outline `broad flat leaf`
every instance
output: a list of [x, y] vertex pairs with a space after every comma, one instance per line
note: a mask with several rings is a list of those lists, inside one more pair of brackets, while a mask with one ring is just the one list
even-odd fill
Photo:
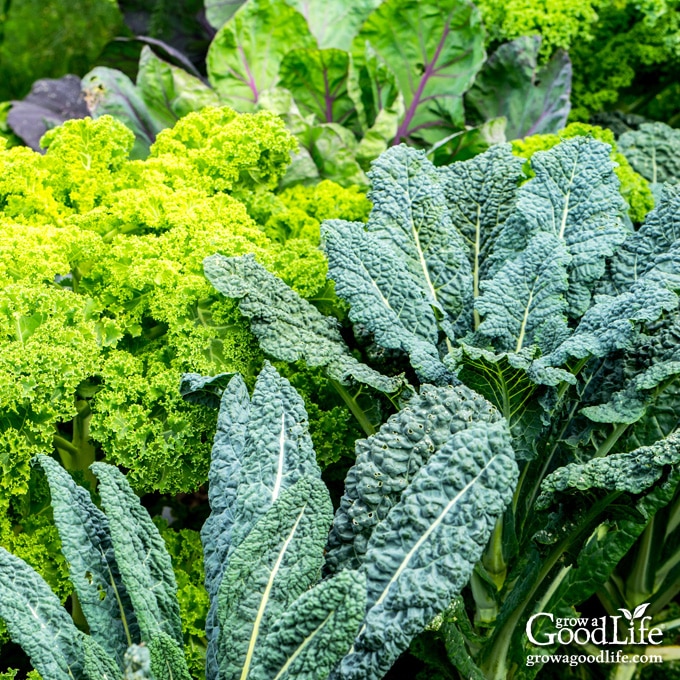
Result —
[[675, 183], [680, 181], [680, 131], [660, 122], [653, 123], [643, 123], [638, 130], [626, 132], [617, 141], [618, 148], [632, 165], [633, 169], [653, 184], [668, 182]]
[[332, 509], [327, 489], [321, 480], [301, 478], [296, 484], [282, 493], [268, 511], [253, 528], [247, 537], [230, 556], [219, 590], [218, 603], [220, 677], [224, 680], [247, 677], [251, 667], [256, 666], [267, 652], [265, 640], [274, 623], [292, 603], [318, 580], [323, 556], [323, 546], [331, 519]]
[[621, 219], [627, 207], [619, 191], [619, 181], [615, 174], [609, 146], [591, 138], [577, 137], [562, 142], [548, 151], [534, 154], [531, 163], [536, 176], [520, 188], [514, 213], [507, 220], [493, 251], [490, 275], [494, 274], [506, 261], [512, 259], [526, 248], [532, 235], [538, 232], [547, 232], [563, 240], [572, 259], [569, 268], [569, 314], [578, 317], [588, 308], [590, 301], [590, 288], [605, 272], [605, 258], [612, 256], [628, 234]]
[[91, 469], [99, 480], [98, 490], [109, 522], [111, 537], [121, 575], [138, 620], [142, 641], [149, 642], [157, 631], [162, 631], [169, 635], [182, 647], [183, 642], [176, 583], [171, 561], [159, 532], [122, 473], [115, 467], [98, 462], [91, 465]]
[[373, 165], [369, 175], [373, 187], [368, 195], [374, 206], [366, 229], [398, 255], [424, 292], [430, 304], [444, 315], [444, 328], [451, 336], [453, 327], [461, 317], [460, 325], [465, 326], [471, 315], [472, 277], [464, 240], [451, 221], [441, 176], [423, 152], [401, 145], [384, 153]]
[[[513, 155], [509, 144], [499, 144], [469, 160], [439, 168], [453, 226], [465, 237], [472, 269], [474, 298], [479, 297], [479, 282], [485, 275], [487, 258], [503, 226], [514, 208], [520, 179], [522, 175], [522, 160]], [[480, 323], [477, 317], [475, 327]]]
[[146, 158], [149, 152], [149, 148], [162, 128], [152, 116], [134, 83], [122, 72], [106, 67], [97, 67], [83, 77], [82, 83], [84, 95], [93, 119], [108, 114], [122, 122], [135, 133], [135, 143], [130, 156], [134, 159]]
[[61, 542], [61, 548], [69, 567], [69, 577], [75, 589], [92, 638], [122, 666], [122, 657], [129, 643], [122, 618], [124, 616], [132, 641], [139, 641], [139, 631], [134, 612], [127, 590], [122, 582], [111, 539], [108, 519], [93, 503], [88, 492], [84, 488], [77, 486], [71, 477], [58, 462], [48, 456], [42, 455], [33, 458], [33, 464], [41, 467], [48, 481], [55, 524], [58, 530]]
[[212, 27], [218, 30], [231, 18], [247, 0], [205, 0], [204, 4], [206, 17], [207, 20]]
[[81, 90], [81, 81], [77, 76], [69, 74], [57, 79], [41, 79], [32, 84], [30, 93], [21, 101], [14, 101], [7, 115], [7, 123], [14, 133], [23, 140], [26, 145], [36, 151], [41, 151], [40, 140], [48, 128], [55, 127], [70, 119], [86, 117], [90, 114]]
[[483, 318], [478, 331], [494, 341], [494, 346], [501, 350], [518, 352], [523, 348], [537, 343], [542, 329], [545, 325], [561, 319], [565, 330], [567, 302], [565, 296], [568, 286], [567, 268], [571, 259], [563, 242], [552, 233], [538, 233], [534, 235], [524, 251], [514, 259], [506, 262], [493, 278], [481, 283], [481, 296], [475, 301], [475, 308]]
[[33, 666], [43, 677], [52, 680], [72, 680], [83, 676], [84, 653], [81, 635], [57, 597], [39, 574], [22, 560], [0, 547], [0, 618], [5, 622], [11, 639], [20, 646], [30, 659]]
[[547, 64], [539, 69], [537, 60], [541, 40], [540, 36], [524, 36], [503, 45], [487, 60], [471, 88], [465, 96], [465, 109], [471, 123], [478, 124], [497, 117], [506, 117], [505, 137], [508, 141], [536, 134], [554, 134], [565, 127], [571, 107], [570, 103], [572, 68], [568, 54], [563, 50], [557, 50]]
[[119, 650], [120, 662], [120, 667], [101, 645], [90, 636], [81, 633], [84, 657], [83, 670], [87, 680], [120, 680], [123, 663], [123, 656], [125, 648]]
[[676, 466], [680, 461], [680, 434], [676, 433], [649, 446], [643, 447], [629, 453], [616, 454], [592, 459], [586, 463], [580, 464], [573, 463], [557, 469], [545, 478], [541, 486], [541, 494], [537, 501], [537, 507], [545, 509], [553, 503], [557, 494], [567, 492], [572, 489], [583, 491], [591, 489], [600, 489], [608, 491], [619, 491], [637, 495], [643, 492], [660, 479], [669, 466]]
[[252, 670], [250, 677], [254, 680], [326, 680], [331, 670], [348, 651], [363, 619], [365, 611], [365, 577], [361, 573], [347, 569], [332, 578], [326, 580], [304, 593], [292, 604], [272, 627], [265, 641], [261, 664]]
[[613, 282], [618, 290], [626, 290], [642, 276], [653, 274], [664, 278], [669, 286], [675, 289], [680, 289], [680, 185], [665, 185], [660, 200], [654, 210], [648, 214], [644, 224], [635, 232], [631, 234], [616, 252], [610, 263], [610, 269]]
[[252, 255], [232, 258], [215, 255], [203, 260], [206, 277], [217, 290], [226, 296], [238, 299], [240, 311], [251, 320], [251, 329], [258, 339], [263, 350], [280, 360], [292, 362], [302, 359], [311, 367], [324, 367], [330, 377], [343, 383], [351, 379], [367, 384], [381, 391], [390, 392], [396, 391], [401, 383], [401, 379], [384, 376], [354, 359], [342, 339], [335, 319], [321, 315], [318, 310], [255, 261]]
[[314, 48], [315, 43], [304, 18], [282, 0], [248, 0], [219, 31], [211, 43], [207, 58], [207, 70], [209, 79], [222, 101], [239, 111], [246, 112], [255, 110], [262, 93], [276, 86], [279, 78], [279, 67], [284, 56], [292, 48]]
[[369, 541], [363, 569], [367, 578], [367, 615], [351, 650], [339, 667], [339, 677], [355, 680], [379, 680], [416, 635], [439, 613], [447, 607], [452, 599], [466, 584], [487, 543], [493, 527], [512, 497], [518, 475], [506, 423], [500, 422], [469, 428], [453, 435], [415, 476], [398, 503], [375, 529]]
[[396, 142], [421, 140], [430, 145], [446, 136], [451, 130], [463, 128], [463, 95], [470, 87], [484, 60], [483, 34], [479, 12], [472, 4], [459, 0], [387, 0], [367, 19], [355, 41], [355, 50], [360, 52], [367, 41], [394, 73], [404, 98], [406, 110], [395, 137]]
[[312, 114], [319, 122], [328, 123], [336, 122], [348, 127], [355, 112], [355, 105], [348, 93], [347, 81], [349, 72], [350, 58], [349, 53], [336, 49], [307, 49], [291, 49], [282, 60], [279, 72], [280, 86], [290, 91], [302, 115], [306, 116]]
[[333, 573], [345, 568], [357, 568], [363, 563], [368, 543], [374, 529], [399, 501], [401, 495], [421, 468], [446, 445], [452, 434], [465, 430], [472, 423], [498, 423], [500, 416], [490, 403], [464, 386], [435, 387], [430, 385], [423, 385], [419, 394], [413, 397], [404, 408], [389, 418], [376, 435], [356, 442], [356, 463], [348, 472], [345, 482], [345, 489], [329, 535], [326, 556], [326, 568]]
[[330, 220], [323, 223], [321, 232], [323, 247], [329, 261], [329, 276], [335, 283], [335, 293], [350, 304], [349, 318], [356, 324], [362, 324], [374, 337], [377, 344], [388, 349], [402, 350], [408, 355], [412, 365], [421, 380], [436, 383], [446, 382], [451, 377], [440, 360], [437, 347], [438, 329], [436, 318], [424, 292], [390, 244], [381, 243], [375, 234], [366, 231], [363, 223]]
[[209, 677], [216, 677], [219, 667], [216, 648], [218, 632], [217, 617], [217, 594], [222, 577], [231, 540], [231, 531], [234, 521], [233, 507], [236, 498], [240, 472], [240, 463], [246, 440], [250, 406], [250, 400], [246, 386], [241, 376], [236, 374], [230, 381], [222, 396], [211, 457], [208, 493], [211, 512], [201, 528], [201, 540], [204, 552], [205, 584], [210, 600], [210, 606], [206, 621], [206, 635], [208, 642], [206, 654], [206, 671]]
[[136, 84], [142, 98], [156, 126], [161, 129], [171, 127], [183, 116], [207, 106], [216, 106], [220, 104], [217, 94], [198, 78], [158, 58], [146, 45], [141, 53]]
[[192, 680], [191, 676], [188, 670], [183, 650], [181, 646], [171, 637], [162, 631], [157, 631], [148, 643], [150, 655], [150, 665], [154, 680]]
[[366, 19], [376, 7], [380, 5], [383, 0], [335, 0], [329, 3], [322, 0], [287, 0], [288, 4], [304, 16], [311, 32], [315, 38], [320, 48], [335, 48], [343, 50], [349, 50], [353, 39]]

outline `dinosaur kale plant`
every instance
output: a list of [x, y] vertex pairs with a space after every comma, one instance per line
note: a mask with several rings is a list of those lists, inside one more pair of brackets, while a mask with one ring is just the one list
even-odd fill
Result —
[[[588, 137], [574, 137], [533, 156], [528, 167], [501, 144], [470, 160], [435, 169], [423, 153], [400, 145], [383, 154], [370, 170], [372, 211], [368, 224], [331, 219], [322, 225], [322, 240], [337, 294], [348, 302], [357, 345], [348, 345], [335, 320], [325, 316], [249, 257], [210, 256], [205, 262], [206, 277], [226, 296], [237, 299], [265, 353], [285, 361], [303, 360], [324, 370], [347, 395], [356, 388], [390, 392], [395, 403], [413, 393], [406, 409], [393, 417], [397, 422], [411, 409], [424, 409], [424, 419], [408, 425], [402, 442], [380, 446], [365, 462], [362, 442], [331, 532], [326, 563], [328, 574], [358, 567], [370, 575], [376, 546], [388, 546], [383, 527], [391, 526], [400, 503], [424, 502], [427, 516], [436, 517], [442, 507], [438, 492], [415, 493], [421, 452], [448, 446], [433, 430], [447, 412], [433, 395], [447, 389], [485, 397], [506, 421], [520, 472], [511, 503], [496, 524], [480, 558], [455, 541], [447, 554], [476, 562], [473, 570], [433, 580], [433, 587], [461, 594], [427, 632], [429, 645], [415, 644], [412, 651], [449, 668], [449, 676], [492, 680], [535, 677], [541, 664], [526, 665], [527, 657], [557, 645], [536, 647], [525, 635], [526, 621], [537, 612], [573, 617], [586, 606], [611, 615], [649, 602], [648, 614], [662, 619], [680, 587], [677, 564], [680, 446], [675, 432], [680, 415], [678, 343], [680, 272], [680, 187], [668, 184], [637, 232], [628, 223], [609, 145]], [[362, 631], [337, 671], [340, 677], [377, 677], [361, 657], [374, 643], [384, 650], [395, 640], [406, 641], [427, 619], [400, 621], [398, 632], [372, 632], [370, 608]], [[470, 436], [484, 449], [498, 427], [489, 411], [459, 405], [454, 412], [468, 424], [454, 439]], [[438, 474], [468, 475], [471, 469], [448, 459]], [[395, 610], [384, 591], [367, 599]], [[381, 569], [392, 570], [392, 548], [380, 560]], [[403, 374], [391, 375], [382, 368], [401, 364]], [[352, 412], [369, 424], [358, 400]], [[426, 572], [409, 586], [427, 582]], [[431, 602], [410, 593], [411, 602]], [[442, 459], [443, 449], [426, 466]]]

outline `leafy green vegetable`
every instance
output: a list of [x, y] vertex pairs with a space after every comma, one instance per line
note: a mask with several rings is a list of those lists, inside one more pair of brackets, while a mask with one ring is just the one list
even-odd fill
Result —
[[654, 185], [658, 183], [680, 181], [680, 165], [677, 154], [680, 147], [680, 132], [662, 123], [643, 123], [638, 130], [624, 133], [618, 140], [618, 146], [633, 168]]

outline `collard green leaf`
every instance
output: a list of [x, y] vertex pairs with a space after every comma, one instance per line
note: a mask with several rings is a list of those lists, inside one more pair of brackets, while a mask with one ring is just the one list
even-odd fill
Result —
[[320, 480], [302, 478], [292, 487], [282, 493], [268, 511], [253, 528], [247, 537], [230, 556], [219, 590], [218, 603], [220, 676], [226, 680], [248, 676], [250, 669], [260, 663], [262, 656], [267, 654], [265, 640], [273, 624], [300, 595], [317, 581], [323, 557], [323, 548], [331, 518], [332, 508], [326, 487]]
[[374, 9], [378, 7], [383, 0], [355, 0], [351, 2], [343, 0], [336, 0], [330, 3], [323, 0], [287, 0], [287, 4], [294, 8], [304, 16], [311, 32], [317, 41], [319, 48], [335, 48], [343, 50], [349, 50], [353, 39], [366, 19]]
[[240, 300], [239, 310], [251, 320], [251, 329], [258, 339], [263, 350], [280, 360], [292, 362], [303, 358], [310, 367], [323, 367], [331, 378], [345, 384], [350, 379], [367, 384], [381, 391], [392, 392], [399, 388], [400, 379], [384, 376], [357, 361], [350, 353], [341, 337], [335, 319], [323, 316], [309, 303], [257, 263], [252, 255], [230, 258], [217, 255], [204, 259], [205, 275], [215, 288], [223, 294]]
[[112, 542], [122, 578], [137, 617], [142, 640], [146, 642], [151, 640], [155, 633], [162, 631], [169, 635], [182, 647], [183, 641], [177, 594], [177, 586], [170, 558], [157, 528], [122, 474], [117, 468], [103, 463], [95, 463], [90, 467], [99, 480], [98, 488], [109, 523]]
[[177, 67], [166, 62], [157, 57], [148, 46], [144, 46], [141, 53], [136, 84], [143, 100], [156, 126], [160, 129], [171, 127], [183, 116], [207, 106], [216, 106], [220, 104], [217, 94], [198, 78]]
[[472, 422], [493, 424], [499, 422], [500, 416], [490, 403], [464, 386], [435, 387], [430, 385], [423, 385], [419, 394], [414, 396], [403, 409], [389, 418], [376, 435], [356, 442], [356, 464], [349, 470], [345, 483], [345, 490], [335, 515], [329, 536], [326, 554], [326, 568], [333, 573], [345, 568], [357, 568], [363, 563], [369, 540], [375, 528], [399, 501], [401, 495], [422, 467], [447, 444], [451, 436], [468, 428]]
[[644, 123], [637, 130], [632, 130], [621, 135], [617, 142], [618, 149], [628, 159], [634, 170], [653, 184], [667, 182], [675, 183], [680, 181], [680, 131], [660, 122]]
[[265, 641], [263, 660], [251, 673], [252, 680], [326, 680], [331, 670], [348, 651], [363, 619], [365, 611], [365, 578], [363, 574], [347, 569], [302, 594], [285, 612], [273, 626]]
[[241, 111], [253, 111], [258, 104], [261, 94], [277, 85], [279, 77], [279, 69], [282, 59], [291, 48], [315, 48], [315, 42], [304, 18], [282, 0], [248, 0], [219, 31], [211, 43], [207, 58], [207, 70], [209, 79], [222, 101]]
[[149, 641], [150, 663], [154, 680], [192, 680], [187, 667], [183, 651], [178, 642], [162, 631], [157, 631]]
[[70, 616], [61, 605], [58, 598], [39, 574], [22, 560], [0, 547], [0, 617], [5, 623], [12, 640], [21, 647], [30, 659], [33, 666], [43, 677], [52, 680], [70, 680], [81, 677], [83, 672], [84, 654], [81, 634], [75, 626]]
[[626, 205], [619, 192], [619, 181], [613, 171], [614, 165], [609, 156], [610, 147], [602, 142], [583, 137], [576, 137], [562, 142], [548, 151], [535, 153], [532, 159], [532, 168], [536, 176], [520, 188], [514, 213], [506, 222], [492, 254], [491, 276], [504, 264], [526, 248], [532, 235], [538, 232], [547, 232], [564, 241], [571, 256], [568, 297], [571, 315], [580, 316], [589, 307], [591, 287], [605, 272], [605, 258], [613, 255], [617, 246], [625, 240], [627, 233], [622, 220]]
[[360, 52], [367, 41], [394, 73], [404, 98], [406, 110], [395, 137], [395, 142], [420, 140], [430, 145], [445, 137], [451, 129], [463, 128], [463, 93], [468, 90], [484, 60], [483, 34], [479, 12], [473, 5], [461, 0], [387, 0], [367, 19], [354, 42]]
[[570, 102], [572, 71], [569, 55], [563, 50], [557, 50], [545, 66], [538, 68], [538, 55], [541, 40], [540, 36], [523, 36], [503, 45], [487, 60], [471, 88], [465, 95], [465, 109], [471, 123], [477, 125], [494, 118], [506, 117], [505, 137], [509, 141], [537, 134], [554, 134], [565, 127], [571, 106]]
[[546, 508], [553, 502], [557, 493], [564, 493], [572, 489], [583, 491], [590, 489], [599, 489], [639, 494], [643, 492], [661, 478], [668, 466], [676, 466], [680, 460], [680, 434], [676, 432], [665, 439], [660, 440], [651, 446], [643, 447], [629, 453], [616, 454], [595, 458], [583, 464], [572, 464], [559, 468], [545, 478], [541, 486], [541, 494], [537, 501], [538, 508]]
[[[450, 164], [439, 169], [452, 223], [466, 240], [472, 269], [474, 298], [479, 297], [479, 283], [486, 273], [488, 257], [498, 236], [515, 205], [519, 182], [522, 175], [522, 161], [513, 154], [509, 145], [499, 144], [469, 160]], [[480, 323], [476, 317], [476, 326]]]
[[319, 122], [326, 123], [335, 122], [349, 127], [352, 117], [355, 113], [355, 105], [348, 92], [347, 84], [350, 62], [350, 57], [348, 53], [338, 49], [302, 49], [291, 49], [282, 60], [279, 72], [280, 86], [290, 91], [302, 115], [313, 115]]
[[33, 463], [40, 466], [46, 476], [49, 484], [54, 520], [60, 535], [62, 551], [69, 566], [69, 576], [76, 592], [92, 638], [112, 657], [121, 665], [124, 651], [131, 642], [139, 640], [139, 631], [132, 605], [126, 589], [122, 582], [111, 539], [108, 519], [93, 503], [88, 492], [84, 488], [77, 486], [69, 474], [51, 457], [42, 455], [34, 458]]
[[636, 281], [643, 276], [652, 275], [664, 278], [672, 289], [680, 289], [680, 185], [665, 185], [660, 200], [654, 210], [648, 214], [644, 224], [635, 232], [631, 234], [617, 251], [611, 261], [610, 269], [613, 282], [618, 290], [626, 290]]
[[127, 75], [117, 70], [105, 67], [96, 67], [83, 77], [82, 83], [84, 94], [93, 119], [109, 114], [124, 124], [135, 133], [135, 143], [130, 155], [134, 159], [147, 158], [151, 145], [162, 128], [151, 115], [139, 91]]
[[368, 231], [397, 254], [422, 289], [429, 303], [444, 315], [444, 328], [452, 335], [451, 327], [460, 319], [463, 326], [471, 314], [472, 278], [464, 240], [451, 221], [441, 176], [423, 152], [401, 145], [384, 153], [373, 165], [369, 175], [372, 185], [369, 197], [374, 206], [367, 227]]
[[566, 330], [566, 303], [565, 294], [568, 288], [567, 268], [571, 259], [562, 241], [551, 233], [537, 233], [532, 237], [525, 250], [514, 259], [506, 262], [493, 278], [481, 283], [481, 296], [475, 301], [475, 308], [483, 318], [478, 331], [494, 341], [494, 346], [502, 350], [518, 352], [538, 341], [541, 332], [547, 323], [553, 324], [561, 319]]
[[363, 568], [367, 578], [367, 614], [353, 647], [339, 667], [340, 677], [354, 680], [379, 680], [410, 642], [436, 615], [447, 607], [453, 597], [467, 582], [486, 545], [495, 524], [511, 498], [518, 476], [507, 425], [503, 421], [492, 424], [474, 425], [453, 435], [416, 475], [402, 495], [401, 500], [377, 526], [370, 539]]
[[372, 233], [366, 231], [363, 223], [329, 220], [322, 224], [322, 240], [329, 264], [329, 276], [335, 283], [335, 293], [351, 305], [349, 316], [354, 323], [362, 324], [374, 337], [377, 344], [384, 348], [403, 351], [408, 355], [412, 365], [421, 380], [441, 384], [451, 378], [438, 356], [438, 328], [436, 319], [425, 293], [389, 243], [383, 243]]

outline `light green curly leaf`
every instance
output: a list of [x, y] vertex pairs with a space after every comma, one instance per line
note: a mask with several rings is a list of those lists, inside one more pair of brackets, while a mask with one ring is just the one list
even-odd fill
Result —
[[112, 542], [120, 572], [136, 614], [142, 640], [147, 643], [159, 630], [169, 635], [181, 646], [183, 641], [177, 594], [177, 586], [170, 558], [157, 528], [122, 474], [118, 469], [108, 464], [98, 462], [91, 465], [91, 469], [99, 480], [99, 492], [109, 523]]
[[323, 316], [318, 310], [255, 261], [252, 255], [232, 258], [215, 255], [204, 259], [205, 276], [219, 292], [226, 296], [238, 299], [240, 311], [251, 320], [251, 329], [258, 339], [263, 350], [280, 360], [292, 362], [302, 359], [311, 367], [323, 367], [331, 378], [345, 384], [351, 379], [367, 384], [381, 391], [392, 392], [399, 388], [401, 379], [384, 376], [354, 359], [342, 339], [335, 319]]
[[81, 677], [83, 672], [84, 654], [81, 634], [75, 626], [70, 616], [62, 606], [57, 597], [40, 575], [22, 560], [0, 547], [0, 619], [4, 620], [12, 640], [21, 647], [30, 659], [33, 666], [43, 677], [52, 680], [70, 680]]

